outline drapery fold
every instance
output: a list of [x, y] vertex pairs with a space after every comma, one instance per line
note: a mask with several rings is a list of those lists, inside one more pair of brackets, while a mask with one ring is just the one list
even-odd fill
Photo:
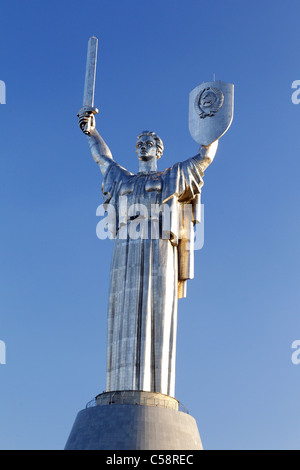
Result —
[[[193, 226], [200, 221], [199, 211], [203, 172], [196, 160], [192, 158], [161, 172], [138, 173], [134, 175], [113, 161], [105, 173], [102, 188], [105, 204], [112, 204], [115, 210], [114, 215], [108, 221], [108, 228], [115, 240], [111, 269], [108, 320], [107, 373], [107, 391], [122, 390], [142, 390], [159, 392], [174, 396], [175, 390], [175, 366], [177, 319], [177, 299], [186, 296], [186, 281], [194, 276], [193, 247], [194, 235]], [[139, 211], [139, 217], [129, 210], [134, 206], [144, 206], [145, 211]], [[138, 237], [129, 236], [133, 223], [139, 228]], [[170, 218], [163, 217], [164, 211]]]

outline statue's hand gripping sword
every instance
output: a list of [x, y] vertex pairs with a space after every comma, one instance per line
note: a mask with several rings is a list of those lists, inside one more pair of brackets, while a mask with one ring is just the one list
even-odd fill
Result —
[[[95, 82], [96, 76], [97, 55], [98, 43], [98, 39], [94, 36], [89, 39], [88, 43], [88, 47], [86, 69], [84, 90], [83, 103], [82, 108], [78, 111], [77, 116], [81, 117], [84, 115], [89, 116], [94, 115], [98, 113], [98, 109], [94, 107]], [[83, 132], [87, 135], [89, 135], [91, 130], [91, 122], [89, 118], [88, 120], [82, 128]]]

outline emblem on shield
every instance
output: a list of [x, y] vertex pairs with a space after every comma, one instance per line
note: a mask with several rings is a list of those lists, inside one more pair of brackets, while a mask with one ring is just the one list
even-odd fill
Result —
[[191, 135], [196, 142], [206, 146], [219, 139], [230, 127], [233, 117], [234, 93], [234, 84], [219, 81], [203, 83], [191, 91], [189, 99], [189, 128]]

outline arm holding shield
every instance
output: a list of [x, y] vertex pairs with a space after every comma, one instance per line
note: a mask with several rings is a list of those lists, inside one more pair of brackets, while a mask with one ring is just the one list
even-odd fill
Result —
[[216, 153], [219, 138], [224, 135], [231, 125], [233, 117], [234, 93], [234, 85], [221, 81], [205, 82], [193, 89], [190, 94], [189, 101], [189, 128], [191, 135], [196, 142], [200, 144], [200, 149], [198, 154], [193, 160], [197, 160], [203, 172], [212, 162]]

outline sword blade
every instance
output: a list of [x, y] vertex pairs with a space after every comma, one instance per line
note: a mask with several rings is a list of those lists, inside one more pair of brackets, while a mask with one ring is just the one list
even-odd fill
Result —
[[93, 107], [94, 105], [95, 84], [96, 74], [97, 57], [98, 43], [98, 39], [94, 36], [89, 39], [88, 43], [88, 47], [86, 68], [85, 81], [83, 102], [83, 106], [89, 106]]

